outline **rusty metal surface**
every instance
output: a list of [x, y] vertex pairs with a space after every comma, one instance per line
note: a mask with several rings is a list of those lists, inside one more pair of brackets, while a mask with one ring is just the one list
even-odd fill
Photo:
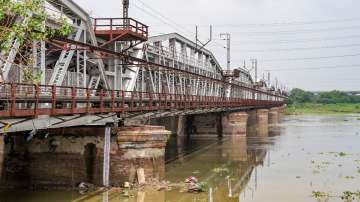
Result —
[[218, 107], [266, 106], [281, 106], [284, 102], [264, 100], [258, 100], [242, 98], [232, 98], [205, 96], [199, 96], [175, 94], [139, 92], [132, 91], [132, 92], [109, 90], [99, 90], [83, 88], [67, 87], [61, 87], [41, 85], [17, 84], [0, 84], [0, 118], [19, 117], [36, 117], [40, 115], [48, 115], [52, 116], [61, 115], [84, 114], [118, 113], [118, 114], [130, 112], [143, 112], [165, 110], [169, 110], [204, 109]]

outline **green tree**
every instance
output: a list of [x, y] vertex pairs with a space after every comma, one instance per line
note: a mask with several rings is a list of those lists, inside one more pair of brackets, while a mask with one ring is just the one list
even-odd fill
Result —
[[297, 88], [296, 88], [291, 91], [289, 96], [288, 101], [289, 104], [302, 103], [306, 103], [313, 102], [315, 98], [315, 95], [313, 93], [305, 91], [301, 89]]
[[329, 103], [351, 103], [351, 96], [344, 92], [333, 90], [335, 91], [325, 92], [320, 93], [317, 99], [317, 102], [320, 103], [328, 104]]
[[13, 41], [17, 41], [19, 43], [19, 47], [17, 51], [17, 56], [23, 67], [24, 74], [26, 74], [28, 79], [33, 80], [40, 77], [37, 75], [32, 75], [32, 71], [28, 70], [33, 62], [31, 58], [24, 55], [30, 48], [34, 40], [40, 41], [45, 40], [55, 35], [66, 36], [72, 32], [72, 28], [65, 18], [55, 19], [60, 22], [61, 28], [59, 29], [53, 29], [46, 27], [46, 20], [48, 16], [44, 10], [45, 0], [24, 0], [20, 1], [6, 0], [0, 0], [0, 59], [4, 61], [3, 56], [9, 53], [13, 45]]

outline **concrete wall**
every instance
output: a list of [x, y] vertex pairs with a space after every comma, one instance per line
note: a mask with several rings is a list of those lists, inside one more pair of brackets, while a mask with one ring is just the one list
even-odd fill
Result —
[[185, 135], [186, 131], [186, 116], [185, 116], [180, 115], [180, 116], [170, 117], [151, 119], [150, 121], [150, 125], [157, 126], [164, 126], [166, 130], [170, 131], [172, 134], [177, 135]]
[[[5, 171], [2, 185], [7, 188], [16, 187], [67, 187], [76, 186], [81, 182], [87, 182], [102, 186], [103, 171], [104, 128], [91, 128], [71, 128], [64, 130], [59, 130], [51, 131], [49, 137], [43, 138], [41, 134], [37, 135], [30, 141], [25, 140], [26, 134], [20, 134], [12, 135], [13, 143], [6, 144], [6, 158], [4, 163]], [[136, 168], [144, 168], [146, 177], [162, 178], [164, 176], [165, 164], [164, 158], [166, 141], [168, 132], [163, 127], [153, 128], [141, 127], [138, 133], [125, 136], [124, 131], [120, 129], [122, 133], [114, 130], [111, 139], [110, 168], [110, 184], [117, 186], [122, 184], [126, 181], [136, 181]]]

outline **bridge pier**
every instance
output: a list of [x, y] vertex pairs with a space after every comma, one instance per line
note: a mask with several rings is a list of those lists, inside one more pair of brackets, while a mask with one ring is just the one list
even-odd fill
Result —
[[245, 112], [236, 112], [232, 113], [229, 113], [223, 116], [222, 120], [223, 134], [226, 135], [240, 135], [245, 136], [246, 134], [247, 128], [248, 114]]
[[[41, 131], [30, 140], [29, 135], [22, 133], [10, 135], [15, 140], [10, 143], [5, 144], [6, 150], [6, 158], [3, 169], [5, 178], [2, 184], [8, 187], [31, 187], [35, 188], [64, 187], [76, 187], [79, 183], [84, 182], [90, 183], [101, 186], [103, 185], [104, 139], [105, 127], [82, 127], [80, 128], [69, 128], [52, 130], [47, 136]], [[113, 128], [111, 132], [110, 151], [110, 185], [115, 186], [121, 185], [126, 181], [130, 181], [134, 182], [136, 178], [137, 169], [143, 168], [146, 178], [164, 178], [165, 161], [164, 159], [166, 142], [170, 133], [161, 126], [132, 126], [130, 127]], [[4, 155], [3, 139], [0, 135], [0, 166]]]
[[257, 109], [259, 110], [254, 110], [248, 111], [249, 117], [248, 121], [248, 125], [247, 130], [248, 128], [247, 136], [267, 136], [268, 132], [268, 113], [269, 111], [265, 109]]
[[275, 108], [271, 108], [269, 111], [268, 120], [269, 118], [269, 124], [274, 125], [274, 124], [278, 124], [279, 122], [279, 115], [280, 111], [279, 113], [280, 109], [276, 107]]
[[111, 179], [120, 182], [128, 181], [130, 182], [134, 182], [136, 175], [135, 176], [137, 170], [143, 168], [146, 179], [150, 178], [163, 179], [165, 176], [165, 149], [166, 143], [171, 132], [166, 130], [165, 127], [159, 126], [129, 126], [125, 127], [119, 128], [117, 134], [118, 150], [115, 156], [112, 156], [111, 167], [112, 172]]

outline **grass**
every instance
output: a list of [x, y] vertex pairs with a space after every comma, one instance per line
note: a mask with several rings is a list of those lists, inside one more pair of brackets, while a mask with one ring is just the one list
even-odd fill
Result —
[[286, 113], [287, 115], [291, 115], [312, 114], [322, 114], [326, 115], [327, 114], [355, 114], [360, 113], [360, 104], [342, 103], [344, 104], [326, 104], [306, 103], [302, 103], [300, 104], [293, 104], [288, 106]]

